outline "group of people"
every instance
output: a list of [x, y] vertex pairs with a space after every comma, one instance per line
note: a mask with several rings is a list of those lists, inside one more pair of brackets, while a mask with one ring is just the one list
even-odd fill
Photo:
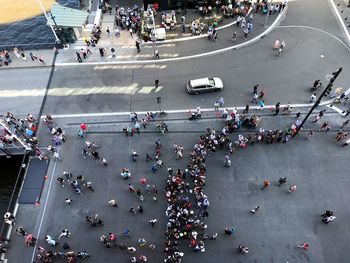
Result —
[[128, 30], [131, 36], [136, 33], [139, 32], [141, 24], [141, 15], [140, 17], [142, 10], [136, 5], [134, 5], [133, 8], [129, 8], [125, 9], [124, 7], [120, 7], [117, 5], [115, 9], [116, 13], [115, 17], [116, 25], [120, 27], [123, 30]]
[[[9, 66], [13, 61], [9, 51], [5, 49], [4, 50], [0, 50], [0, 68], [2, 65]], [[23, 51], [16, 47], [13, 47], [12, 51], [16, 58], [19, 59], [26, 61], [28, 60], [28, 58], [24, 51]], [[45, 65], [44, 57], [40, 55], [40, 56], [35, 55], [31, 50], [29, 53], [30, 60], [33, 61], [37, 61], [42, 64]]]

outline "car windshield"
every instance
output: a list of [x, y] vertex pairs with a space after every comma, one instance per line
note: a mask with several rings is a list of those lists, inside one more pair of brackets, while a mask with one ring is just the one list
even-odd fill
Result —
[[209, 83], [211, 86], [215, 86], [215, 82], [213, 78], [209, 78]]

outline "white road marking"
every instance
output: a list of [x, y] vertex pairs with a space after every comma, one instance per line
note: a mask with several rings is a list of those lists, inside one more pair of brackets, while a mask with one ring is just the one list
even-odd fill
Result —
[[[52, 171], [49, 185], [47, 193], [47, 196], [45, 201], [44, 208], [42, 213], [41, 218], [39, 225], [38, 231], [36, 237], [38, 239], [40, 238], [41, 230], [43, 222], [44, 219], [47, 206], [50, 195], [51, 189], [52, 184], [54, 175], [55, 173], [57, 162], [55, 159], [54, 164], [53, 171]], [[32, 257], [31, 262], [34, 262], [36, 252], [37, 242], [34, 247]]]
[[349, 46], [340, 39], [334, 35], [326, 31], [319, 28], [303, 25], [286, 25], [284, 26], [278, 26], [275, 28], [305, 28], [313, 30], [319, 31], [328, 35], [332, 37], [342, 44], [349, 52], [350, 50]]
[[[52, 115], [52, 117], [57, 119], [60, 118], [62, 119], [67, 118], [75, 118], [98, 117], [121, 116], [129, 116], [131, 112], [104, 112], [102, 113], [92, 113], [70, 114], [62, 114]], [[195, 112], [197, 108], [187, 108], [189, 109], [168, 110], [164, 109], [168, 114], [184, 113]], [[236, 107], [232, 106], [227, 106], [229, 107], [223, 107], [218, 111], [217, 112], [221, 113], [223, 109], [231, 110], [235, 108], [238, 110], [244, 110], [246, 106], [240, 106]], [[312, 106], [312, 104], [304, 103], [306, 104], [291, 104], [292, 109], [293, 108], [307, 108]], [[202, 113], [203, 112], [215, 112], [214, 108], [201, 108]], [[330, 104], [333, 102], [333, 99], [319, 103], [321, 107], [322, 106]], [[148, 112], [156, 112], [159, 110], [148, 110], [146, 111], [137, 111], [138, 114], [145, 114]], [[275, 105], [265, 105], [264, 110], [269, 109], [274, 109]], [[250, 106], [250, 109], [261, 109], [261, 107], [257, 105], [258, 106]], [[286, 105], [281, 105], [281, 109], [282, 108]], [[45, 118], [44, 114], [41, 118]]]

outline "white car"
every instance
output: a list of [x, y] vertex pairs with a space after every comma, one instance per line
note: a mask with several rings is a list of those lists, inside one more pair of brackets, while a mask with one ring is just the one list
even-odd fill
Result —
[[193, 80], [188, 81], [187, 86], [187, 91], [191, 94], [196, 94], [214, 91], [219, 91], [223, 89], [223, 83], [221, 79], [216, 77], [207, 77], [209, 78], [204, 78]]

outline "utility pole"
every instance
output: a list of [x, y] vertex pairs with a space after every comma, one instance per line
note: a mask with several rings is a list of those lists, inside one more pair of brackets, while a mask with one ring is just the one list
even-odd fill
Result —
[[337, 69], [337, 71], [332, 73], [333, 76], [327, 86], [321, 94], [306, 116], [305, 117], [302, 122], [297, 128], [295, 134], [294, 132], [293, 137], [295, 137], [299, 132], [302, 127], [312, 113], [314, 109], [318, 106], [324, 96], [330, 92], [332, 88], [334, 82], [341, 72], [342, 71], [342, 67], [341, 67]]
[[42, 0], [38, 0], [40, 8], [41, 8], [43, 12], [50, 27], [53, 33], [56, 40], [56, 43], [60, 43], [61, 42], [56, 33], [48, 17], [41, 1]]

